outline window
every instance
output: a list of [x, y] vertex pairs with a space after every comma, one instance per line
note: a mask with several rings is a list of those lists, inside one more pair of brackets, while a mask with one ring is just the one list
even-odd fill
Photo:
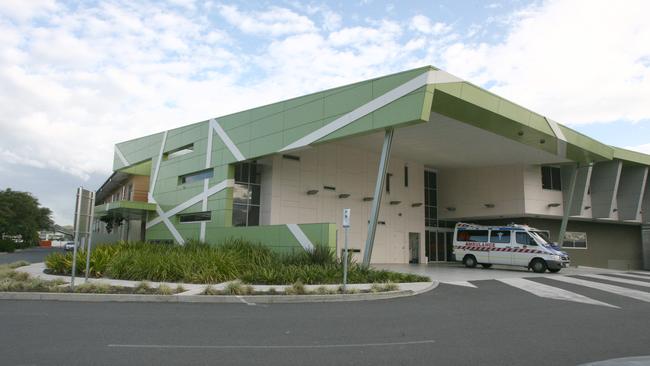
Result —
[[545, 189], [552, 190], [561, 191], [561, 175], [560, 168], [547, 166], [541, 166], [542, 184], [542, 188]]
[[232, 226], [259, 226], [261, 194], [261, 167], [254, 162], [246, 163], [240, 163], [235, 165], [235, 185], [233, 191], [233, 203]]
[[586, 232], [565, 232], [564, 239], [562, 243], [562, 247], [565, 248], [583, 249], [587, 249], [587, 236]]
[[490, 234], [490, 242], [495, 243], [510, 243], [511, 232], [508, 230], [492, 230]]
[[407, 187], [408, 187], [409, 181], [408, 183], [409, 178], [408, 173], [408, 166], [405, 165], [404, 168], [404, 186]]
[[425, 198], [424, 202], [425, 218], [425, 226], [430, 227], [438, 227], [437, 208], [437, 199], [436, 172], [430, 171], [425, 170], [424, 175], [424, 182]]
[[187, 174], [185, 175], [179, 176], [178, 183], [179, 185], [184, 184], [200, 181], [207, 179], [212, 178], [214, 173], [213, 169], [206, 169], [208, 170], [204, 170]]
[[488, 242], [488, 230], [468, 230], [460, 229], [457, 233], [457, 241], [478, 242]]
[[184, 223], [198, 222], [205, 221], [210, 221], [211, 219], [211, 212], [209, 211], [203, 211], [205, 212], [187, 213], [183, 214], [179, 214], [177, 215], [179, 222]]
[[184, 146], [164, 153], [163, 157], [165, 160], [169, 160], [178, 157], [188, 154], [192, 152], [194, 147], [192, 143], [188, 145]]
[[518, 244], [530, 246], [535, 246], [537, 245], [533, 238], [526, 232], [516, 232], [516, 243]]

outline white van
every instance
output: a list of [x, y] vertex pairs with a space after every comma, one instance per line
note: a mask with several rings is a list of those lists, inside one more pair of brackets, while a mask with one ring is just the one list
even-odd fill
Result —
[[458, 223], [455, 227], [453, 246], [455, 258], [461, 261], [467, 267], [473, 268], [479, 264], [485, 268], [490, 268], [493, 264], [521, 266], [531, 269], [537, 273], [542, 273], [548, 270], [553, 273], [559, 272], [561, 269], [569, 266], [570, 260], [566, 252], [560, 251], [559, 248], [548, 242], [542, 237], [541, 231], [525, 225], [487, 226], [463, 223]]

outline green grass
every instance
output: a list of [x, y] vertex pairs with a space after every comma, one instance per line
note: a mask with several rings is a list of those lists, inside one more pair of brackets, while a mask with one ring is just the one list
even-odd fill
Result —
[[[90, 261], [90, 275], [94, 277], [105, 277], [119, 279], [141, 281], [199, 283], [218, 283], [239, 280], [242, 287], [243, 283], [250, 284], [286, 285], [298, 283], [309, 284], [338, 284], [342, 282], [342, 264], [336, 257], [332, 249], [324, 246], [317, 246], [313, 252], [297, 251], [285, 254], [276, 253], [267, 247], [242, 240], [229, 240], [219, 245], [210, 245], [198, 242], [189, 242], [184, 246], [162, 244], [121, 242], [113, 245], [100, 245], [91, 252]], [[427, 277], [362, 267], [354, 262], [349, 265], [348, 279], [349, 283], [383, 283], [416, 282], [429, 281]], [[72, 253], [53, 253], [46, 258], [45, 262], [50, 274], [71, 274]], [[85, 252], [79, 251], [77, 259], [77, 274], [81, 275], [85, 270]]]

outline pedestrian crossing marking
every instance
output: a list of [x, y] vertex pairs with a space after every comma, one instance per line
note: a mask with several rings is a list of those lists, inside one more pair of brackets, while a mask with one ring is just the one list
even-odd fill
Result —
[[619, 307], [606, 303], [569, 291], [521, 278], [507, 278], [503, 279], [496, 279], [503, 283], [530, 293], [539, 297], [560, 300], [576, 302], [595, 305], [617, 308]]
[[590, 281], [580, 279], [571, 277], [561, 276], [548, 277], [553, 280], [567, 283], [596, 289], [607, 292], [613, 293], [621, 296], [633, 298], [645, 302], [650, 302], [650, 293], [613, 285]]
[[650, 271], [629, 271], [629, 273], [631, 273], [641, 275], [648, 277], [650, 277]]
[[650, 287], [650, 282], [645, 282], [622, 278], [611, 276], [602, 275], [594, 274], [583, 274], [579, 276], [585, 277], [616, 282], [644, 287]]
[[637, 275], [628, 273], [610, 273], [617, 276], [622, 276], [632, 278], [634, 278], [646, 280], [650, 280], [650, 276]]

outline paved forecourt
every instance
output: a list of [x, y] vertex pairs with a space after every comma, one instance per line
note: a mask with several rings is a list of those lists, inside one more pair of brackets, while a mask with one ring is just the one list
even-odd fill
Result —
[[650, 272], [600, 271], [602, 273], [577, 275], [530, 276], [468, 281], [473, 287], [443, 283], [435, 290], [416, 296], [388, 300], [335, 303], [285, 304], [161, 304], [28, 301], [0, 301], [0, 321], [4, 325], [0, 337], [0, 351], [6, 364], [97, 364], [104, 365], [153, 364], [160, 365], [221, 363], [226, 364], [277, 365], [327, 365], [337, 363], [364, 365], [421, 365], [425, 364], [468, 365], [483, 364], [516, 365], [542, 362], [554, 365], [575, 365], [607, 359], [648, 355], [650, 304]]

